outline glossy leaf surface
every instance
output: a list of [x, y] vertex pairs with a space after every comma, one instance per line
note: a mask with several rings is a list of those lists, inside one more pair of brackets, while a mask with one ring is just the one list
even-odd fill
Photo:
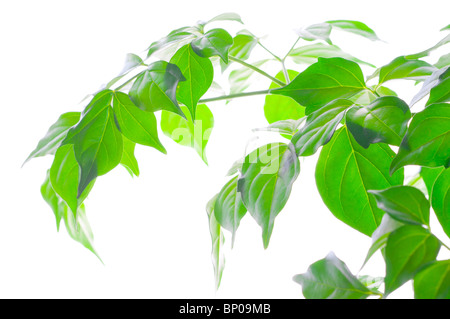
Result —
[[434, 210], [443, 229], [450, 239], [450, 169], [445, 169], [440, 173], [435, 182], [432, 189], [431, 196], [431, 201], [433, 209]]
[[436, 69], [435, 67], [424, 61], [404, 58], [404, 56], [400, 56], [395, 59], [388, 64], [384, 66], [379, 69], [379, 84], [384, 83], [390, 80], [398, 79], [402, 79], [420, 81], [424, 80], [433, 73]]
[[414, 297], [417, 299], [450, 299], [450, 260], [444, 260], [442, 261], [437, 261], [433, 263], [418, 273], [414, 278]]
[[208, 58], [214, 56], [219, 56], [224, 63], [228, 63], [228, 52], [233, 44], [233, 39], [229, 33], [223, 29], [216, 28], [218, 29], [213, 29], [205, 33], [203, 36], [196, 39], [192, 42], [192, 48], [196, 54], [202, 57]]

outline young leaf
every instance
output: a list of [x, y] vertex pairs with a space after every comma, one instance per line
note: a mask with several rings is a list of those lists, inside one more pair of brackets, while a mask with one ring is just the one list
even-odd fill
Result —
[[404, 225], [390, 234], [386, 246], [386, 263], [385, 294], [386, 296], [401, 286], [406, 282], [414, 277], [417, 272], [425, 265], [435, 260], [440, 248], [440, 243], [438, 239], [427, 230], [420, 226], [410, 225]]
[[415, 275], [414, 280], [414, 295], [415, 299], [450, 299], [450, 260], [443, 260], [434, 262], [424, 269]]
[[341, 50], [338, 46], [334, 45], [328, 45], [321, 43], [314, 43], [314, 44], [302, 46], [294, 49], [289, 53], [289, 57], [291, 57], [294, 62], [298, 64], [312, 64], [317, 62], [319, 58], [329, 58], [338, 57], [353, 61], [360, 64], [364, 64], [372, 67], [376, 67], [369, 63], [356, 58], [349, 54]]
[[450, 169], [445, 169], [440, 173], [435, 182], [430, 196], [433, 209], [434, 210], [443, 229], [450, 239]]
[[105, 174], [118, 165], [122, 157], [123, 146], [122, 143], [122, 135], [117, 128], [115, 122], [111, 103], [113, 92], [108, 90], [97, 93], [83, 113], [83, 117], [77, 125], [70, 129], [62, 145], [73, 143], [76, 159], [80, 167], [80, 175], [78, 189], [78, 196], [79, 198], [91, 181], [97, 177]]
[[373, 232], [380, 224], [384, 212], [377, 207], [375, 199], [368, 195], [367, 190], [376, 190], [402, 184], [403, 180], [403, 171], [398, 172], [391, 176], [389, 172], [389, 165], [395, 154], [387, 145], [379, 143], [371, 145], [368, 149], [362, 148], [353, 138], [347, 128], [343, 127], [337, 131], [330, 142], [323, 147], [318, 160], [315, 173], [318, 190], [324, 202], [333, 214], [343, 222], [366, 235], [371, 236]]
[[151, 112], [145, 112], [138, 108], [131, 100], [129, 96], [121, 92], [114, 92], [113, 101], [114, 118], [118, 128], [124, 136], [132, 142], [153, 147], [166, 155], [166, 151], [158, 137], [156, 116]]
[[449, 53], [440, 57], [437, 63], [433, 64], [436, 65], [434, 66], [440, 69], [443, 68], [450, 66], [450, 53]]
[[379, 69], [379, 85], [393, 79], [402, 79], [418, 81], [422, 81], [428, 78], [436, 69], [435, 67], [424, 61], [413, 59], [408, 59], [403, 56], [399, 56], [392, 61], [388, 64], [384, 66]]
[[300, 29], [296, 31], [297, 35], [301, 38], [308, 41], [321, 40], [325, 41], [326, 42], [331, 45], [332, 43], [330, 39], [331, 27], [331, 25], [327, 23], [321, 23], [317, 24], [311, 25], [303, 29]]
[[287, 145], [282, 143], [273, 143], [261, 147], [252, 152], [246, 157], [241, 170], [241, 175], [238, 181], [238, 192], [240, 192], [245, 206], [253, 217], [262, 228], [262, 233], [264, 248], [268, 247], [269, 242], [276, 217], [285, 205], [289, 197], [294, 182], [298, 176], [300, 171], [300, 163], [296, 155], [292, 144]]
[[184, 116], [182, 111], [181, 111], [176, 98], [176, 90], [179, 82], [186, 81], [180, 70], [176, 65], [162, 61], [158, 61], [149, 65], [148, 69], [140, 74], [135, 81], [129, 92], [129, 95], [132, 101], [140, 108], [145, 111], [152, 112], [160, 110], [166, 110]]
[[365, 299], [370, 296], [379, 294], [370, 290], [364, 285], [351, 273], [346, 264], [339, 259], [331, 252], [327, 257], [312, 264], [308, 269], [306, 273], [294, 276], [293, 280], [302, 286], [303, 295], [307, 299]]
[[288, 96], [292, 98], [302, 105], [313, 108], [317, 108], [324, 105], [337, 98], [347, 98], [366, 88], [363, 75], [359, 66], [354, 62], [339, 58], [319, 58], [318, 62], [309, 67], [295, 78], [291, 83], [284, 87], [270, 90], [272, 94], [278, 94]]
[[379, 143], [384, 143], [399, 146], [406, 131], [408, 122], [411, 117], [409, 107], [402, 99], [392, 96], [385, 96], [377, 99], [368, 106], [355, 106], [348, 110], [346, 114], [346, 123], [349, 130], [358, 143], [366, 149], [370, 144]]
[[215, 217], [218, 223], [224, 228], [231, 232], [232, 232], [232, 245], [233, 247], [236, 232], [239, 226], [240, 221], [244, 216], [246, 214], [247, 210], [243, 203], [241, 198], [241, 194], [237, 192], [237, 184], [238, 176], [236, 176], [228, 182], [225, 185], [218, 194], [215, 202], [214, 211]]
[[236, 13], [231, 12], [227, 12], [219, 15], [211, 19], [207, 22], [204, 24], [206, 24], [217, 21], [235, 21], [240, 23], [243, 24], [243, 22], [240, 16]]
[[136, 159], [134, 153], [135, 148], [136, 144], [125, 137], [123, 135], [123, 147], [122, 158], [120, 162], [127, 170], [133, 178], [133, 176], [139, 176], [140, 172], [139, 171], [139, 167]]
[[140, 66], [144, 66], [146, 65], [140, 57], [134, 54], [130, 53], [128, 53], [126, 57], [126, 60], [123, 68], [121, 72], [114, 78], [106, 84], [105, 88], [108, 89], [110, 88], [117, 82], [130, 72]]
[[205, 152], [205, 148], [210, 136], [214, 123], [214, 118], [212, 113], [204, 103], [197, 106], [197, 116], [195, 121], [191, 121], [189, 110], [183, 106], [181, 108], [185, 115], [186, 119], [170, 112], [163, 111], [161, 115], [161, 128], [164, 134], [172, 139], [177, 143], [182, 145], [191, 147], [195, 149], [205, 163], [207, 164], [207, 161]]
[[341, 30], [359, 35], [367, 38], [373, 41], [380, 40], [374, 31], [365, 24], [361, 22], [352, 20], [331, 20], [325, 22], [329, 24], [334, 28], [337, 28]]
[[212, 251], [211, 256], [214, 269], [215, 281], [215, 286], [217, 290], [219, 288], [223, 272], [225, 265], [225, 256], [222, 249], [224, 244], [225, 240], [220, 224], [216, 220], [214, 211], [215, 203], [217, 196], [216, 194], [207, 204], [206, 209], [208, 215], [209, 221], [209, 227], [212, 243]]
[[[305, 108], [289, 97], [284, 96], [280, 95], [266, 95], [265, 98], [264, 109], [264, 113], [267, 120], [270, 124], [278, 121], [291, 119], [296, 120], [303, 117], [305, 114]], [[287, 82], [282, 71], [276, 75], [276, 78], [284, 82]], [[291, 79], [298, 75], [298, 72], [292, 70], [288, 70], [288, 74]], [[272, 82], [269, 89], [272, 89], [280, 87], [276, 82]]]
[[166, 36], [159, 40], [154, 42], [149, 46], [148, 51], [147, 57], [150, 57], [154, 53], [159, 50], [164, 49], [170, 46], [176, 46], [185, 42], [189, 42], [195, 38], [197, 32], [196, 28], [190, 27], [182, 27], [171, 32]]
[[60, 222], [63, 217], [64, 211], [64, 206], [65, 204], [53, 189], [50, 180], [50, 169], [47, 172], [46, 178], [44, 182], [41, 187], [40, 191], [43, 198], [51, 208], [55, 216], [57, 229], [58, 233], [60, 226]]
[[329, 103], [310, 114], [308, 116], [305, 124], [300, 131], [295, 134], [291, 141], [294, 145], [298, 156], [309, 156], [314, 154], [320, 146], [324, 145], [329, 142], [339, 124], [344, 116], [346, 110], [354, 104], [350, 101], [345, 99], [338, 99]]
[[446, 68], [445, 68], [437, 70], [431, 74], [423, 84], [423, 85], [420, 91], [415, 95], [410, 103], [410, 107], [411, 107], [423, 98], [430, 93], [431, 89], [437, 85], [440, 81], [440, 76], [442, 75], [449, 70], [450, 70], [450, 67]]
[[411, 59], [416, 59], [421, 58], [427, 56], [433, 51], [450, 42], [450, 34], [449, 34], [441, 40], [435, 45], [428, 49], [415, 54], [413, 54], [406, 56], [406, 58]]
[[443, 102], [449, 102], [450, 100], [450, 68], [447, 68], [447, 70], [439, 76], [438, 80], [436, 84], [430, 91], [430, 95], [428, 100], [425, 105], [428, 105]]
[[188, 107], [192, 119], [195, 120], [196, 107], [199, 100], [208, 90], [212, 83], [214, 73], [212, 64], [209, 59], [198, 56], [192, 49], [191, 45], [189, 44], [179, 49], [171, 59], [170, 63], [177, 65], [181, 71], [186, 80], [187, 81], [180, 82], [177, 91], [177, 99], [182, 103]]
[[[243, 34], [237, 34], [233, 39], [233, 44], [229, 50], [229, 55], [241, 60], [246, 60], [249, 58], [252, 51], [258, 42], [258, 38], [250, 34], [246, 34], [242, 33]], [[222, 73], [227, 68], [229, 64], [225, 64], [221, 59], [220, 62]]]
[[25, 161], [23, 165], [31, 159], [34, 158], [50, 154], [54, 154], [59, 147], [66, 136], [69, 129], [73, 126], [79, 121], [81, 114], [80, 112], [69, 112], [61, 115], [55, 123], [51, 126], [46, 134], [39, 142], [37, 146], [31, 153]]
[[419, 165], [432, 167], [443, 166], [448, 167], [450, 164], [450, 109], [449, 104], [442, 103], [428, 106], [426, 109], [419, 113], [415, 114], [403, 139], [397, 155], [392, 162], [390, 170], [391, 173], [406, 165]]
[[429, 226], [430, 204], [421, 191], [414, 187], [408, 186], [396, 186], [383, 190], [369, 190], [368, 192], [374, 196], [377, 202], [378, 207], [387, 213], [393, 218], [403, 223], [419, 225], [425, 225]]
[[213, 29], [207, 32], [201, 37], [198, 38], [191, 42], [192, 48], [197, 55], [208, 58], [214, 56], [218, 56], [224, 61], [222, 62], [228, 63], [228, 52], [230, 48], [233, 44], [233, 39], [229, 33], [223, 29], [217, 28], [218, 29]]

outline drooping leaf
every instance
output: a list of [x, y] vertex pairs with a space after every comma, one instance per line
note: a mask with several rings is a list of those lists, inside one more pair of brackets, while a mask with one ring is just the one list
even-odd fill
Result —
[[308, 269], [306, 273], [294, 276], [293, 280], [301, 285], [304, 297], [307, 299], [365, 299], [370, 296], [379, 294], [370, 290], [353, 275], [345, 264], [331, 252], [327, 257], [312, 264]]
[[432, 189], [431, 196], [431, 201], [433, 209], [434, 210], [443, 229], [450, 239], [450, 169], [445, 169], [440, 173], [435, 182]]
[[321, 40], [325, 41], [326, 42], [331, 45], [332, 43], [330, 39], [331, 27], [331, 25], [327, 23], [321, 23], [317, 24], [314, 24], [302, 29], [296, 30], [297, 35], [303, 39], [308, 41]]
[[232, 246], [233, 246], [235, 235], [240, 223], [240, 221], [244, 216], [246, 214], [247, 210], [243, 203], [241, 198], [241, 194], [237, 192], [237, 184], [238, 176], [234, 176], [229, 182], [228, 181], [218, 194], [215, 202], [214, 211], [215, 217], [218, 223], [224, 228], [231, 232], [232, 232]]
[[179, 83], [177, 91], [177, 99], [182, 103], [188, 107], [192, 119], [195, 121], [196, 107], [199, 100], [208, 90], [212, 83], [214, 74], [212, 63], [209, 59], [198, 56], [192, 49], [191, 45], [189, 44], [179, 49], [171, 59], [170, 63], [177, 65], [181, 71], [186, 80]]
[[413, 54], [406, 56], [406, 58], [411, 59], [416, 59], [421, 58], [427, 56], [433, 51], [450, 42], [450, 34], [449, 34], [441, 40], [435, 45], [428, 49], [415, 54]]
[[129, 95], [132, 101], [140, 108], [145, 111], [152, 112], [160, 110], [166, 110], [184, 116], [178, 104], [176, 97], [176, 92], [179, 82], [185, 81], [185, 79], [179, 68], [174, 64], [163, 61], [158, 61], [149, 65], [148, 69], [140, 74], [136, 79], [129, 92]]
[[56, 193], [53, 189], [50, 180], [50, 169], [47, 172], [46, 178], [44, 182], [41, 187], [40, 191], [43, 198], [51, 208], [55, 216], [57, 229], [58, 233], [60, 226], [60, 222], [63, 217], [63, 212], [64, 212], [63, 208], [65, 204]]
[[122, 158], [120, 162], [127, 170], [133, 178], [133, 176], [139, 176], [140, 173], [138, 164], [134, 154], [136, 144], [125, 137], [123, 135], [123, 147]]
[[69, 144], [74, 144], [75, 157], [80, 167], [80, 173], [78, 189], [78, 198], [83, 192], [94, 179], [98, 176], [104, 175], [118, 165], [121, 159], [123, 150], [122, 139], [122, 135], [118, 130], [115, 123], [111, 102], [113, 95], [113, 91], [105, 90], [96, 94], [84, 111], [82, 119], [77, 125], [70, 129], [62, 145]]
[[421, 167], [420, 174], [425, 184], [427, 191], [427, 192], [430, 197], [432, 193], [432, 189], [436, 180], [440, 174], [444, 169], [444, 167], [431, 168], [427, 167]]
[[225, 265], [225, 256], [223, 252], [223, 247], [225, 240], [220, 224], [216, 220], [214, 211], [215, 203], [217, 196], [216, 194], [207, 204], [206, 209], [208, 215], [209, 223], [209, 227], [212, 243], [212, 249], [211, 256], [214, 269], [215, 283], [216, 290], [219, 288], [223, 272]]
[[226, 13], [220, 14], [206, 22], [206, 24], [209, 23], [217, 21], [235, 21], [240, 23], [243, 24], [243, 22], [241, 18], [237, 13], [232, 12], [228, 12]]
[[410, 107], [411, 107], [423, 98], [430, 93], [431, 89], [437, 85], [440, 81], [440, 76], [449, 70], [450, 70], [450, 67], [449, 67], [437, 70], [431, 74], [423, 84], [421, 90], [415, 95], [410, 103]]
[[325, 22], [329, 24], [334, 28], [335, 28], [348, 32], [362, 36], [367, 38], [373, 41], [380, 40], [374, 31], [365, 24], [359, 21], [349, 20], [331, 20]]
[[313, 108], [317, 108], [324, 105], [337, 98], [347, 98], [366, 88], [363, 75], [359, 66], [354, 62], [339, 58], [319, 58], [318, 62], [309, 67], [295, 78], [291, 83], [284, 87], [270, 90], [272, 94], [278, 94], [288, 96], [292, 98], [302, 105]]
[[61, 115], [55, 123], [51, 126], [46, 134], [39, 142], [37, 146], [31, 153], [25, 161], [23, 165], [31, 159], [34, 158], [50, 154], [54, 154], [59, 147], [66, 136], [69, 129], [73, 126], [79, 121], [81, 114], [80, 112], [69, 112]]
[[416, 225], [425, 225], [429, 226], [430, 204], [421, 191], [414, 187], [408, 186], [396, 186], [381, 190], [368, 190], [375, 197], [378, 207], [387, 213], [393, 218], [404, 223]]
[[388, 64], [384, 66], [379, 69], [379, 85], [393, 79], [402, 79], [418, 81], [422, 81], [428, 78], [436, 69], [435, 67], [424, 61], [413, 59], [408, 59], [404, 56], [399, 56], [392, 61]]
[[444, 102], [450, 102], [450, 68], [447, 68], [447, 70], [439, 76], [439, 78], [436, 84], [430, 91], [430, 95], [428, 100], [425, 105], [427, 105]]
[[191, 42], [192, 48], [196, 54], [202, 57], [208, 58], [214, 56], [218, 56], [224, 61], [222, 62], [228, 63], [228, 52], [233, 44], [233, 39], [229, 33], [223, 29], [218, 28], [207, 31], [203, 36], [198, 38]]
[[440, 243], [438, 239], [427, 230], [420, 226], [410, 225], [405, 225], [392, 232], [387, 241], [385, 258], [386, 262], [385, 293], [386, 296], [401, 286], [406, 282], [414, 277], [417, 272], [421, 270], [422, 267], [435, 260], [440, 248]]
[[440, 57], [437, 63], [433, 64], [436, 65], [434, 66], [440, 69], [443, 68], [450, 66], [450, 53], [449, 53]]
[[175, 46], [182, 45], [186, 44], [184, 42], [188, 43], [196, 37], [196, 29], [192, 27], [183, 27], [178, 29], [174, 30], [164, 37], [159, 40], [152, 43], [147, 50], [148, 50], [147, 57], [150, 57], [154, 53], [162, 49], [165, 49], [170, 46]]
[[372, 243], [369, 249], [362, 267], [361, 268], [365, 266], [365, 265], [374, 254], [381, 249], [383, 253], [389, 236], [393, 231], [399, 228], [404, 225], [404, 224], [394, 219], [388, 214], [384, 214], [380, 224], [377, 228], [373, 233], [371, 237], [372, 237]]
[[389, 172], [389, 166], [395, 154], [387, 145], [382, 143], [374, 144], [365, 149], [356, 142], [346, 127], [342, 127], [334, 135], [330, 142], [323, 147], [318, 160], [315, 173], [318, 190], [324, 202], [333, 214], [343, 222], [366, 235], [371, 236], [373, 232], [380, 224], [384, 212], [377, 207], [375, 199], [367, 193], [367, 190], [377, 190], [403, 184], [403, 172], [399, 171], [391, 176]]
[[397, 97], [391, 96], [386, 96], [378, 98], [370, 104], [366, 106], [355, 106], [349, 109], [346, 114], [346, 123], [349, 130], [358, 143], [365, 148], [374, 143], [384, 143], [399, 146], [406, 131], [408, 122], [411, 117], [411, 113], [408, 106], [404, 101]]
[[376, 67], [371, 64], [356, 58], [349, 54], [341, 50], [338, 46], [334, 45], [328, 45], [321, 43], [314, 43], [314, 44], [302, 46], [294, 49], [289, 53], [289, 57], [291, 57], [294, 62], [298, 64], [312, 64], [317, 62], [319, 58], [328, 58], [339, 57], [362, 64], [368, 65], [372, 67]]
[[[264, 113], [267, 120], [270, 124], [278, 121], [287, 120], [297, 120], [301, 118], [305, 115], [305, 108], [289, 97], [280, 95], [266, 95], [265, 98], [264, 109]], [[286, 83], [286, 80], [283, 72], [281, 70], [276, 76], [276, 78]], [[291, 79], [295, 78], [298, 74], [298, 72], [292, 70], [288, 70], [288, 74]], [[272, 82], [269, 88], [270, 89], [281, 87], [276, 82]]]
[[343, 118], [346, 110], [354, 104], [350, 101], [345, 99], [338, 99], [329, 103], [310, 114], [308, 116], [305, 124], [300, 131], [295, 134], [291, 141], [295, 146], [298, 156], [309, 156], [314, 154], [320, 146], [324, 145], [330, 141], [337, 127]]
[[450, 260], [443, 260], [434, 262], [424, 269], [415, 275], [414, 280], [414, 295], [415, 299], [450, 299]]
[[130, 72], [140, 66], [144, 66], [146, 65], [140, 57], [132, 53], [128, 53], [123, 68], [119, 74], [106, 84], [105, 88], [108, 89], [110, 88], [121, 79]]
[[151, 112], [145, 112], [138, 108], [131, 100], [129, 96], [121, 92], [114, 92], [113, 101], [114, 117], [118, 128], [124, 136], [132, 142], [153, 147], [166, 155], [166, 151], [158, 137], [156, 116]]
[[[252, 75], [259, 74], [254, 71], [255, 70], [245, 67], [231, 71], [229, 75], [230, 90], [230, 94], [234, 94], [243, 92], [246, 89], [251, 85]], [[265, 59], [252, 63], [252, 65], [259, 68], [270, 60], [269, 59]]]
[[449, 104], [442, 103], [431, 105], [421, 112], [415, 114], [403, 139], [397, 155], [392, 162], [390, 169], [391, 173], [406, 165], [419, 165], [432, 167], [443, 166], [448, 167], [450, 164], [450, 108]]
[[263, 230], [262, 234], [264, 247], [267, 249], [273, 228], [275, 219], [285, 205], [289, 197], [294, 182], [298, 176], [300, 171], [300, 163], [296, 155], [292, 144], [287, 145], [282, 143], [272, 143], [259, 148], [247, 155], [241, 169], [241, 175], [238, 181], [238, 190], [241, 194], [244, 205]]
[[189, 110], [183, 106], [181, 108], [185, 115], [186, 119], [170, 112], [163, 111], [161, 115], [161, 128], [164, 134], [173, 139], [176, 143], [194, 148], [206, 164], [207, 162], [205, 148], [210, 136], [214, 123], [214, 118], [212, 113], [205, 104], [199, 104], [197, 107], [197, 116], [195, 121], [191, 121]]

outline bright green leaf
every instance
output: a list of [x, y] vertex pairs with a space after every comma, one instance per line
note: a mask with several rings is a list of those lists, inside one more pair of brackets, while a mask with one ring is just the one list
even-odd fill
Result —
[[171, 32], [166, 36], [157, 41], [153, 42], [149, 47], [147, 57], [150, 57], [154, 53], [158, 51], [163, 49], [167, 49], [168, 47], [175, 46], [175, 47], [184, 45], [184, 44], [188, 43], [196, 37], [196, 29], [192, 27], [182, 27]]
[[307, 299], [365, 299], [370, 296], [379, 294], [370, 290], [353, 275], [345, 264], [331, 252], [327, 257], [312, 264], [308, 269], [306, 273], [297, 275], [293, 277], [294, 281], [302, 285], [303, 296]]
[[53, 189], [51, 184], [50, 177], [50, 169], [47, 172], [46, 178], [44, 182], [41, 187], [40, 191], [43, 198], [51, 208], [55, 216], [57, 229], [59, 231], [60, 226], [60, 222], [63, 217], [64, 207], [65, 204]]
[[440, 81], [440, 76], [449, 70], [450, 70], [450, 67], [446, 68], [445, 68], [437, 70], [431, 74], [423, 84], [423, 85], [419, 92], [415, 95], [410, 103], [410, 107], [411, 107], [423, 98], [430, 93], [431, 89], [435, 87]]
[[127, 54], [125, 63], [123, 68], [119, 74], [114, 78], [110, 81], [109, 81], [105, 87], [107, 89], [111, 88], [112, 86], [130, 72], [140, 66], [144, 66], [146, 65], [140, 57], [134, 54], [130, 53], [128, 54]]
[[216, 220], [214, 211], [215, 203], [217, 196], [216, 194], [207, 204], [206, 209], [208, 215], [209, 221], [209, 227], [212, 243], [212, 249], [211, 256], [214, 269], [215, 281], [215, 286], [217, 290], [219, 288], [223, 272], [225, 265], [225, 256], [223, 252], [223, 247], [225, 240], [220, 224]]
[[450, 260], [445, 260], [441, 261], [437, 261], [431, 264], [427, 267], [415, 275], [414, 280], [414, 295], [415, 299], [450, 299]]
[[430, 95], [428, 100], [425, 105], [427, 105], [444, 102], [450, 102], [450, 66], [446, 71], [439, 76], [439, 79], [436, 84], [430, 91]]
[[412, 59], [408, 59], [403, 56], [399, 56], [392, 61], [388, 64], [384, 66], [379, 69], [379, 84], [384, 83], [390, 80], [397, 79], [402, 79], [418, 81], [422, 81], [428, 78], [436, 69], [435, 67], [424, 61]]
[[421, 191], [414, 187], [408, 186], [396, 186], [383, 190], [368, 190], [376, 199], [378, 207], [387, 213], [393, 218], [403, 223], [419, 225], [425, 225], [429, 226], [430, 204]]
[[437, 178], [444, 169], [444, 167], [431, 168], [427, 167], [421, 167], [420, 174], [425, 184], [427, 191], [428, 195], [430, 196], [432, 192], [432, 189]]
[[450, 34], [449, 34], [441, 40], [435, 45], [428, 49], [415, 54], [412, 54], [405, 57], [408, 59], [416, 59], [421, 58], [427, 56], [433, 51], [450, 42]]
[[[237, 34], [233, 39], [233, 44], [229, 50], [229, 55], [241, 60], [246, 60], [249, 58], [252, 51], [257, 44], [258, 40], [255, 36], [248, 34]], [[220, 63], [222, 70], [222, 72], [227, 68], [229, 64], [225, 64], [221, 59]]]
[[442, 103], [428, 106], [426, 109], [419, 113], [415, 114], [403, 139], [397, 155], [392, 162], [390, 171], [394, 172], [401, 167], [408, 165], [419, 165], [432, 167], [443, 166], [448, 167], [450, 164], [450, 108], [449, 104]]
[[181, 71], [186, 80], [187, 81], [180, 82], [177, 91], [177, 99], [182, 103], [187, 106], [191, 114], [191, 118], [195, 120], [196, 108], [199, 99], [207, 92], [213, 81], [214, 72], [212, 64], [210, 60], [199, 56], [193, 51], [191, 45], [189, 44], [179, 49], [171, 59], [170, 63], [177, 65]]
[[359, 21], [349, 20], [331, 20], [325, 22], [329, 24], [334, 28], [337, 28], [341, 30], [359, 35], [367, 38], [373, 41], [380, 40], [374, 31], [365, 24]]
[[445, 169], [440, 173], [435, 182], [432, 189], [431, 196], [430, 196], [433, 209], [434, 210], [443, 229], [450, 239], [450, 169]]
[[420, 226], [410, 225], [405, 225], [392, 232], [388, 239], [386, 246], [386, 252], [385, 256], [386, 262], [385, 296], [391, 293], [413, 277], [425, 265], [435, 260], [440, 248], [440, 243], [438, 239], [427, 230]]
[[295, 78], [291, 83], [284, 87], [271, 90], [271, 94], [278, 94], [288, 96], [292, 98], [302, 105], [313, 108], [322, 106], [337, 98], [346, 98], [351, 96], [366, 88], [363, 75], [359, 66], [354, 62], [339, 58], [319, 58], [318, 62], [309, 67]]
[[385, 96], [377, 99], [367, 106], [355, 106], [349, 109], [346, 114], [346, 123], [349, 130], [358, 143], [366, 149], [370, 144], [379, 143], [384, 143], [399, 146], [406, 131], [408, 122], [411, 117], [409, 107], [402, 99], [392, 96]]
[[316, 168], [316, 181], [319, 192], [324, 202], [333, 214], [343, 222], [366, 235], [371, 236], [373, 232], [380, 224], [384, 212], [377, 207], [375, 199], [367, 193], [367, 190], [376, 190], [402, 184], [404, 172], [400, 171], [391, 176], [389, 172], [389, 166], [395, 154], [386, 144], [373, 144], [367, 149], [362, 148], [353, 138], [347, 128], [343, 127], [337, 131], [330, 142], [323, 147]]
[[238, 181], [238, 191], [241, 193], [242, 199], [249, 212], [261, 227], [264, 246], [267, 249], [273, 228], [275, 219], [285, 205], [289, 197], [294, 182], [298, 176], [300, 171], [300, 163], [296, 155], [292, 144], [287, 145], [282, 143], [272, 143], [259, 148], [247, 155], [241, 169], [241, 175]]
[[125, 167], [132, 177], [135, 176], [139, 176], [140, 173], [138, 164], [134, 154], [136, 144], [125, 137], [123, 135], [123, 147], [122, 158], [120, 163]]
[[214, 56], [218, 56], [224, 61], [222, 62], [228, 63], [228, 52], [233, 44], [233, 39], [229, 33], [223, 29], [217, 28], [218, 29], [213, 29], [207, 32], [201, 37], [198, 38], [191, 42], [192, 48], [197, 55], [208, 58]]
[[443, 68], [450, 66], [450, 53], [449, 53], [440, 57], [437, 63], [434, 64], [436, 67], [440, 69]]

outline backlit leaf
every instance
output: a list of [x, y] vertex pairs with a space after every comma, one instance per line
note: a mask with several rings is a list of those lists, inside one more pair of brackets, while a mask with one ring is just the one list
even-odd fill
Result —
[[337, 28], [347, 32], [353, 33], [367, 38], [373, 41], [380, 40], [374, 31], [365, 24], [359, 21], [349, 20], [331, 20], [325, 22], [329, 24], [334, 28]]
[[328, 43], [328, 44], [332, 44], [330, 37], [331, 29], [332, 29], [330, 24], [326, 23], [321, 23], [317, 24], [314, 24], [302, 29], [297, 30], [296, 32], [298, 36], [307, 41], [322, 40]]
[[133, 178], [133, 176], [139, 176], [140, 172], [139, 171], [139, 167], [136, 159], [134, 153], [135, 148], [136, 144], [125, 137], [123, 135], [123, 147], [122, 158], [120, 162], [127, 170]]
[[379, 84], [384, 83], [390, 80], [397, 79], [404, 79], [418, 81], [422, 81], [432, 74], [436, 69], [435, 67], [424, 61], [413, 59], [408, 59], [403, 56], [399, 56], [388, 64], [384, 66], [379, 69]]
[[206, 210], [208, 215], [209, 223], [209, 227], [212, 243], [212, 249], [211, 256], [214, 269], [215, 283], [216, 290], [219, 288], [223, 272], [225, 265], [225, 256], [223, 251], [223, 247], [225, 240], [220, 224], [216, 220], [214, 211], [215, 201], [218, 195], [216, 195], [207, 203]]
[[450, 299], [450, 260], [443, 260], [434, 262], [424, 269], [415, 275], [414, 280], [414, 295], [415, 299]]
[[433, 209], [434, 210], [443, 229], [450, 239], [450, 169], [445, 169], [440, 173], [435, 182], [432, 189], [431, 196], [431, 201]]
[[233, 44], [233, 39], [229, 33], [223, 29], [217, 28], [218, 29], [213, 29], [207, 32], [201, 37], [198, 38], [191, 42], [192, 48], [197, 55], [208, 58], [214, 56], [218, 56], [224, 61], [222, 62], [228, 63], [228, 52]]

